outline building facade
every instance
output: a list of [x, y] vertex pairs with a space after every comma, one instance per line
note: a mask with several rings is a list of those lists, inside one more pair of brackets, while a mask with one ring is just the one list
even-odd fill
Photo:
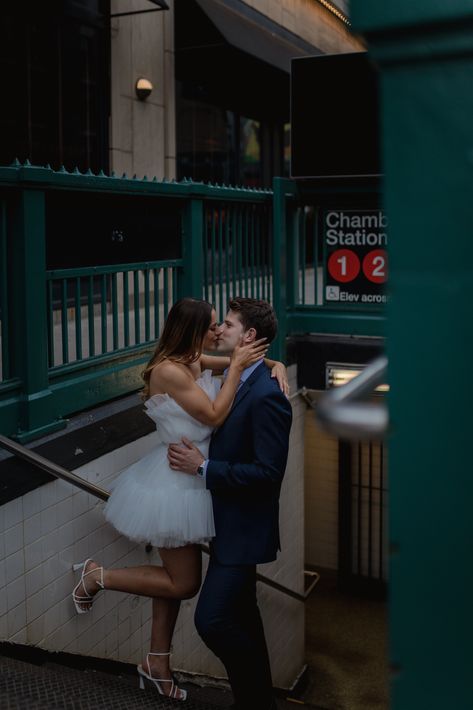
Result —
[[[0, 164], [9, 165], [15, 157], [36, 164], [105, 172], [172, 179], [186, 178], [227, 184], [270, 185], [272, 176], [289, 174], [289, 78], [291, 57], [357, 51], [363, 48], [361, 41], [350, 33], [344, 13], [344, 4], [318, 0], [169, 0], [167, 11], [146, 0], [63, 0], [40, 8], [33, 2], [2, 9], [2, 38], [0, 56], [5, 94], [9, 96], [1, 119]], [[137, 97], [136, 84], [141, 77], [152, 83], [152, 91], [144, 101]], [[308, 100], [317, 100], [317, 87], [308, 87]]]

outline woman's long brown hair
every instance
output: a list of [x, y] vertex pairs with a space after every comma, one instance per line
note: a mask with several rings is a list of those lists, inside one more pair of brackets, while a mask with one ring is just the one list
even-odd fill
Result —
[[205, 301], [191, 298], [183, 298], [175, 303], [170, 310], [154, 353], [142, 374], [145, 385], [142, 394], [143, 399], [149, 399], [149, 383], [152, 369], [162, 360], [167, 359], [182, 363], [187, 365], [197, 360], [201, 353], [203, 341], [211, 322], [212, 306]]

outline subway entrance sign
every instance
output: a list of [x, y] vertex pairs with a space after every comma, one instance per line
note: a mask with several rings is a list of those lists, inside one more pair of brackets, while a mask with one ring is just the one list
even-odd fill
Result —
[[384, 287], [388, 273], [387, 242], [387, 221], [383, 212], [378, 210], [325, 209], [323, 213], [323, 241], [324, 303], [345, 305], [350, 304], [365, 306], [369, 305], [382, 306], [386, 301]]

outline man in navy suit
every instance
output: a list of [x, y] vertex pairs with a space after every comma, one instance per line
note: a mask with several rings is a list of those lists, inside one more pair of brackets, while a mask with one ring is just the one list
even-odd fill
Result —
[[[209, 566], [197, 606], [195, 620], [197, 630], [206, 644], [221, 660], [226, 668], [238, 710], [274, 710], [276, 706], [272, 688], [271, 671], [263, 627], [256, 599], [256, 564], [274, 561], [280, 548], [278, 519], [280, 489], [286, 466], [292, 414], [291, 406], [264, 363], [260, 361], [243, 372], [232, 409], [226, 420], [213, 434], [207, 461], [194, 445], [170, 447], [169, 455], [172, 467], [189, 474], [206, 476], [206, 485], [212, 495], [216, 532], [216, 536], [212, 542]], [[232, 351], [237, 344], [250, 342], [265, 337], [271, 342], [277, 333], [277, 321], [273, 309], [268, 302], [236, 297], [229, 305], [229, 310], [220, 330], [219, 350]]]

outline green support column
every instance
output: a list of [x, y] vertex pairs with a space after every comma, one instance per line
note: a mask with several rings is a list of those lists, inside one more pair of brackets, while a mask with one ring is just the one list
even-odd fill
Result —
[[381, 68], [383, 155], [385, 178], [385, 204], [389, 219], [390, 243], [390, 303], [388, 309], [388, 352], [390, 364], [390, 514], [391, 562], [390, 593], [390, 655], [393, 668], [391, 710], [470, 710], [473, 706], [473, 655], [472, 632], [473, 564], [472, 364], [473, 360], [473, 5], [472, 0], [399, 0], [393, 2], [374, 0], [351, 0], [353, 28], [365, 34], [371, 52]]
[[13, 218], [14, 237], [12, 259], [12, 279], [11, 320], [13, 335], [13, 351], [11, 362], [13, 374], [20, 379], [22, 386], [21, 414], [17, 431], [10, 433], [23, 442], [65, 426], [65, 422], [58, 421], [52, 407], [52, 394], [49, 388], [48, 369], [48, 341], [45, 275], [45, 194], [39, 190], [23, 189], [20, 193]]
[[206, 258], [203, 241], [204, 231], [204, 216], [203, 201], [199, 199], [191, 199], [185, 206], [182, 222], [182, 244], [183, 268], [179, 278], [178, 291], [179, 298], [188, 297], [203, 298], [203, 258]]

